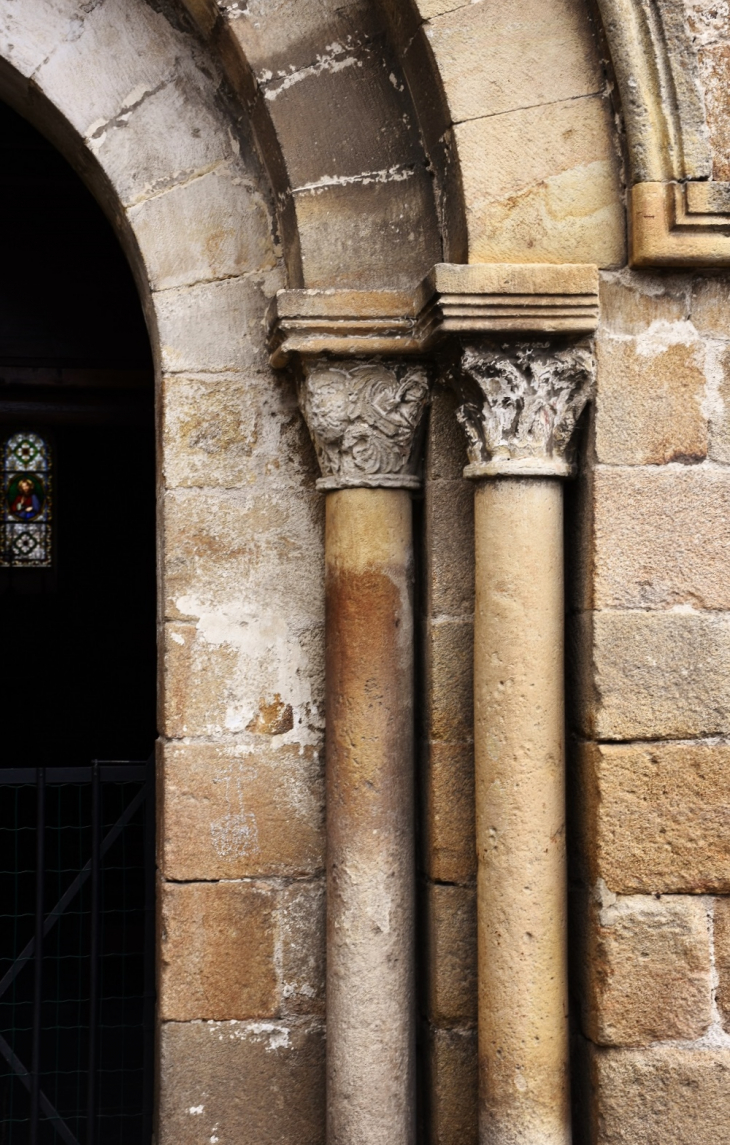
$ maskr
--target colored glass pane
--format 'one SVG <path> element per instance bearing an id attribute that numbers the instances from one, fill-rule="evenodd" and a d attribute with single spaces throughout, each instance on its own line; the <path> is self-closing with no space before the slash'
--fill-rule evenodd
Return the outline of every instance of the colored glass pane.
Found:
<path id="1" fill-rule="evenodd" d="M 4 441 L 3 448 L 3 543 L 0 564 L 5 567 L 50 567 L 52 560 L 52 460 L 49 445 L 42 436 L 32 433 L 15 433 Z"/>

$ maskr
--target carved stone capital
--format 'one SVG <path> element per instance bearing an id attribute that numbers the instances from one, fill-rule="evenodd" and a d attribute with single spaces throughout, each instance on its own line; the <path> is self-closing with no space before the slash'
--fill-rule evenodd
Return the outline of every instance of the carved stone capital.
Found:
<path id="1" fill-rule="evenodd" d="M 456 361 L 450 370 L 449 379 L 460 401 L 457 416 L 466 434 L 469 463 L 464 476 L 476 478 L 505 475 L 568 476 L 572 473 L 571 443 L 576 424 L 592 392 L 595 375 L 595 360 L 591 350 L 581 346 L 554 348 L 547 342 L 522 342 L 504 345 L 485 341 L 462 345 Z"/>
<path id="2" fill-rule="evenodd" d="M 300 405 L 313 440 L 323 476 L 317 483 L 321 490 L 361 487 L 417 488 L 421 485 L 418 473 L 419 429 L 430 392 L 426 370 L 421 364 L 405 362 L 313 359 L 303 358 L 299 395 Z"/>

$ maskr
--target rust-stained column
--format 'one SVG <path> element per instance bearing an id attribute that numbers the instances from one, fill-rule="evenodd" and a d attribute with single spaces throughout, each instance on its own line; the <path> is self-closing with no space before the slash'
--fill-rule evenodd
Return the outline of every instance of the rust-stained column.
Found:
<path id="1" fill-rule="evenodd" d="M 415 1141 L 414 841 L 413 808 L 413 654 L 411 489 L 419 485 L 413 471 L 417 432 L 429 390 L 423 368 L 409 364 L 304 359 L 300 400 L 324 474 L 318 485 L 327 492 L 325 553 L 326 571 L 327 811 L 327 1145 L 412 1145 Z"/>
<path id="2" fill-rule="evenodd" d="M 453 376 L 461 402 L 458 414 L 467 434 L 470 462 L 464 473 L 475 480 L 476 590 L 474 680 L 478 897 L 480 1145 L 569 1145 L 571 1138 L 569 1100 L 564 745 L 564 640 L 562 479 L 570 474 L 569 447 L 575 424 L 590 393 L 594 372 L 593 355 L 582 347 L 551 348 L 545 342 L 498 345 L 485 342 L 463 346 Z"/>

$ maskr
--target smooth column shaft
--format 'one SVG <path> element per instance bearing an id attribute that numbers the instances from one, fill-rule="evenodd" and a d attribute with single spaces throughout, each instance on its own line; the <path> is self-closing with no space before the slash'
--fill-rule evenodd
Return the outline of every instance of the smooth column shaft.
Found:
<path id="1" fill-rule="evenodd" d="M 328 1145 L 413 1145 L 415 1069 L 414 986 L 413 693 L 412 514 L 409 492 L 396 489 L 347 489 L 328 494 L 326 510 L 327 702 L 327 1073 Z"/>
<path id="2" fill-rule="evenodd" d="M 476 489 L 475 739 L 478 897 L 480 1145 L 567 1145 L 570 1141 L 568 1043 L 564 744 L 564 606 L 562 485 L 558 479 L 529 477 L 485 480 Z"/>

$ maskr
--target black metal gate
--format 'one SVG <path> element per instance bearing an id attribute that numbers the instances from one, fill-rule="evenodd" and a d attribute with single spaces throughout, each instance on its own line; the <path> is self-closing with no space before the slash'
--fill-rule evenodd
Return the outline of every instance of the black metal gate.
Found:
<path id="1" fill-rule="evenodd" d="M 83 768 L 0 769 L 0 1145 L 146 1145 L 151 1139 L 154 1001 L 154 768 L 152 757 L 147 763 L 97 761 Z"/>

